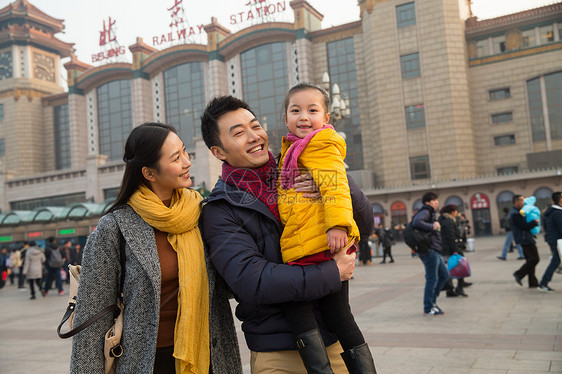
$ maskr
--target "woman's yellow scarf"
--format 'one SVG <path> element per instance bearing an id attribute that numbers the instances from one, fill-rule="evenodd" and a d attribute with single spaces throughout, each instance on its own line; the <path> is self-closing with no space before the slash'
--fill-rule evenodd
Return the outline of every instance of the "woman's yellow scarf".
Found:
<path id="1" fill-rule="evenodd" d="M 209 333 L 209 288 L 202 241 L 198 226 L 198 222 L 201 210 L 201 195 L 193 190 L 185 189 L 176 190 L 173 194 L 169 208 L 165 206 L 155 193 L 142 184 L 132 195 L 128 203 L 149 225 L 163 232 L 168 233 L 168 240 L 178 256 L 179 278 L 178 307 L 174 338 L 174 355 L 176 359 L 176 373 L 208 373 L 210 362 Z"/>

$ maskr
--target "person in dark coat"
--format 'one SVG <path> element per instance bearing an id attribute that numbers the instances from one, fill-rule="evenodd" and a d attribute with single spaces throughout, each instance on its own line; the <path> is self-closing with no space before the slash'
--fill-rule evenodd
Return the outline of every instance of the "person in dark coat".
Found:
<path id="1" fill-rule="evenodd" d="M 454 254 L 457 253 L 463 256 L 465 247 L 461 235 L 459 228 L 456 222 L 456 218 L 458 214 L 457 206 L 453 204 L 449 204 L 442 208 L 440 211 L 439 223 L 441 224 L 441 232 L 443 256 L 447 259 Z M 452 278 L 450 277 L 445 288 L 447 292 L 447 297 L 463 296 L 466 297 L 467 295 L 464 291 L 464 278 L 457 279 L 457 286 L 454 287 Z"/>
<path id="2" fill-rule="evenodd" d="M 236 315 L 241 322 L 247 345 L 251 352 L 251 373 L 284 371 L 294 373 L 307 373 L 298 354 L 291 327 L 279 304 L 294 301 L 309 301 L 318 299 L 340 289 L 342 281 L 351 279 L 355 261 L 355 254 L 337 253 L 332 260 L 313 266 L 294 266 L 283 264 L 280 249 L 280 239 L 283 228 L 275 212 L 277 200 L 275 186 L 277 166 L 273 157 L 268 152 L 268 136 L 246 103 L 233 97 L 228 96 L 214 99 L 207 106 L 202 117 L 202 133 L 204 141 L 214 155 L 224 162 L 222 179 L 217 182 L 204 206 L 201 217 L 201 230 L 206 249 L 216 269 L 232 290 L 237 301 Z M 368 237 L 373 229 L 373 217 L 371 205 L 354 182 L 349 178 L 355 220 L 363 237 Z M 319 314 L 317 314 L 320 330 L 333 370 L 346 370 L 339 354 L 342 350 L 334 335 L 327 330 Z M 300 191 L 311 191 L 309 187 Z"/>
<path id="3" fill-rule="evenodd" d="M 551 280 L 555 270 L 557 269 L 561 261 L 559 252 L 557 249 L 557 241 L 562 239 L 562 192 L 555 192 L 552 196 L 553 204 L 549 206 L 544 215 L 544 223 L 546 235 L 546 240 L 551 250 L 552 257 L 550 263 L 545 271 L 538 287 L 539 290 L 546 292 L 553 292 L 554 290 L 547 285 Z"/>
<path id="4" fill-rule="evenodd" d="M 424 253 L 418 253 L 420 260 L 424 263 L 426 282 L 424 292 L 424 315 L 441 315 L 445 313 L 436 305 L 436 299 L 446 283 L 449 277 L 449 273 L 442 257 L 442 244 L 440 228 L 442 228 L 436 218 L 436 212 L 439 205 L 438 195 L 431 191 L 424 194 L 422 198 L 423 205 L 412 221 L 413 228 L 429 233 L 430 239 L 430 243 L 429 250 Z"/>
<path id="5" fill-rule="evenodd" d="M 535 288 L 539 286 L 538 280 L 535 275 L 535 269 L 540 259 L 539 257 L 535 239 L 530 230 L 539 224 L 539 219 L 527 223 L 526 220 L 520 213 L 521 209 L 525 204 L 523 195 L 514 195 L 512 200 L 513 202 L 513 207 L 510 213 L 510 222 L 516 244 L 520 244 L 523 249 L 523 252 L 525 256 L 525 262 L 513 275 L 516 282 L 517 283 L 522 286 L 522 280 L 526 275 L 528 278 L 528 284 L 529 288 Z"/>

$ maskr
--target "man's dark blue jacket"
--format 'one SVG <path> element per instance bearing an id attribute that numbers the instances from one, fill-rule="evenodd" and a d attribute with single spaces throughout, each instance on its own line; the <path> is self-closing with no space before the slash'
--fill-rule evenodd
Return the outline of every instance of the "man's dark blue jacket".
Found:
<path id="1" fill-rule="evenodd" d="M 441 254 L 442 252 L 442 244 L 441 235 L 440 231 L 433 230 L 433 223 L 437 220 L 436 216 L 436 212 L 430 205 L 424 204 L 416 214 L 412 221 L 412 226 L 416 229 L 430 233 L 430 237 L 431 241 L 429 249 L 433 250 Z"/>
<path id="2" fill-rule="evenodd" d="M 526 222 L 526 218 L 522 216 L 517 208 L 513 207 L 510 212 L 509 219 L 515 242 L 522 245 L 530 245 L 536 243 L 534 237 L 529 230 L 538 225 L 537 221 Z"/>
<path id="3" fill-rule="evenodd" d="M 237 301 L 236 316 L 241 321 L 247 344 L 250 350 L 260 352 L 296 349 L 291 328 L 278 304 L 293 301 L 307 301 L 321 298 L 341 289 L 339 272 L 334 261 L 308 266 L 292 266 L 283 264 L 280 250 L 281 224 L 260 200 L 219 180 L 203 208 L 200 226 L 206 249 L 216 269 L 230 287 Z M 353 181 L 349 178 L 355 220 L 359 228 L 362 237 L 367 237 L 372 233 L 374 221 L 371 204 Z M 320 316 L 317 317 L 326 346 L 333 344 L 337 339 L 323 327 Z"/>
<path id="4" fill-rule="evenodd" d="M 549 244 L 556 245 L 557 240 L 562 238 L 562 207 L 558 205 L 554 204 L 554 205 L 549 206 L 544 215 L 545 224 L 546 240 Z"/>

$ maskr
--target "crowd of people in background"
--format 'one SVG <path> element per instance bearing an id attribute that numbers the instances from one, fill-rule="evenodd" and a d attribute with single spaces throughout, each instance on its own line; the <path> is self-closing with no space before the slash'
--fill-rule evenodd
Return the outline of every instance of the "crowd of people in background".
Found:
<path id="1" fill-rule="evenodd" d="M 50 236 L 46 241 L 45 248 L 40 247 L 35 241 L 23 241 L 22 246 L 10 250 L 4 246 L 0 251 L 0 270 L 3 276 L 0 282 L 0 288 L 4 287 L 7 282 L 12 286 L 17 286 L 18 290 L 26 291 L 29 287 L 30 299 L 36 299 L 36 289 L 43 297 L 48 295 L 54 281 L 59 295 L 64 295 L 63 282 L 69 283 L 68 264 L 81 265 L 82 251 L 80 243 L 69 240 L 60 241 Z"/>

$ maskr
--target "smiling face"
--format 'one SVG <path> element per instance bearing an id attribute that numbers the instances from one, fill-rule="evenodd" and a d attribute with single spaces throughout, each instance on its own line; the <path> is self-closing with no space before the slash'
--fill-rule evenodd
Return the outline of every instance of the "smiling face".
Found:
<path id="1" fill-rule="evenodd" d="M 236 168 L 255 168 L 263 166 L 269 161 L 268 142 L 267 134 L 253 114 L 245 109 L 241 108 L 234 111 L 229 112 L 219 117 L 217 121 L 219 128 L 219 135 L 221 146 L 216 145 L 211 147 L 211 151 L 214 156 Z"/>
<path id="2" fill-rule="evenodd" d="M 161 148 L 161 155 L 158 162 L 159 168 L 157 170 L 153 168 L 143 167 L 142 171 L 149 184 L 150 189 L 162 200 L 170 200 L 174 189 L 187 188 L 191 186 L 192 182 L 190 178 L 189 171 L 191 164 L 190 160 L 184 145 L 180 138 L 174 132 L 170 132 L 163 144 Z"/>
<path id="3" fill-rule="evenodd" d="M 320 129 L 329 122 L 330 115 L 324 105 L 324 97 L 318 90 L 312 89 L 303 89 L 291 94 L 288 104 L 286 112 L 284 116 L 288 130 L 293 134 L 302 139 L 312 131 Z"/>

